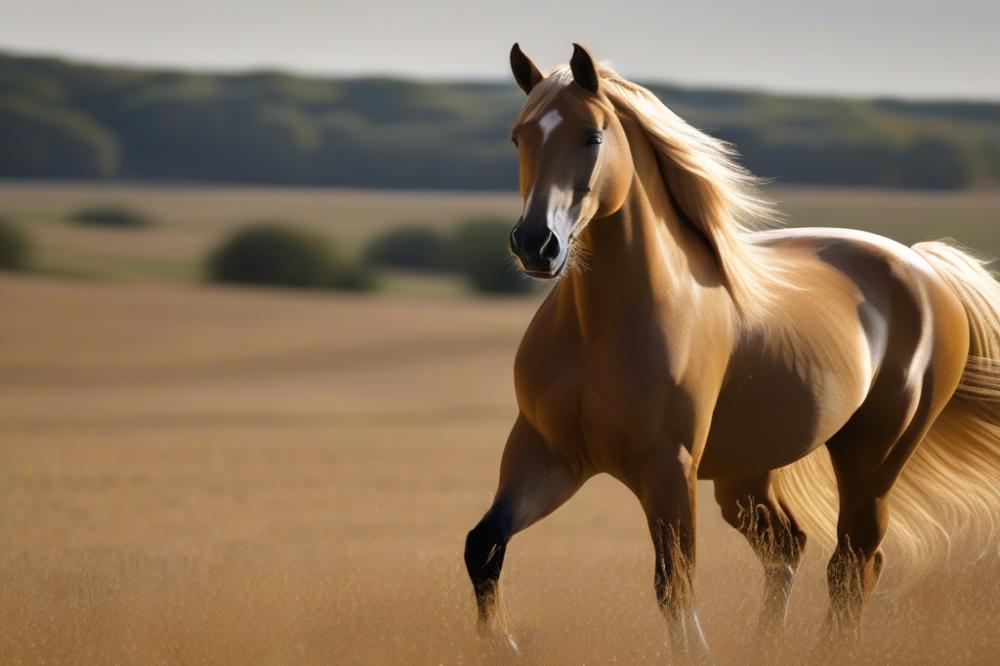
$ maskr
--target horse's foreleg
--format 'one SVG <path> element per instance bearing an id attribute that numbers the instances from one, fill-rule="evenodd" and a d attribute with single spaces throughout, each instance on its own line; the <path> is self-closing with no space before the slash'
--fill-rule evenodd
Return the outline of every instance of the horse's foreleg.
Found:
<path id="1" fill-rule="evenodd" d="M 712 660 L 695 610 L 692 585 L 695 554 L 694 499 L 696 476 L 686 451 L 682 449 L 677 457 L 656 465 L 652 465 L 637 491 L 645 512 L 655 551 L 654 574 L 654 588 L 660 609 L 667 621 L 671 645 L 675 653 Z"/>
<path id="2" fill-rule="evenodd" d="M 776 472 L 738 479 L 720 479 L 715 481 L 715 496 L 725 520 L 744 535 L 763 565 L 765 576 L 763 603 L 755 634 L 758 647 L 767 647 L 777 638 L 784 623 L 788 602 L 807 537 L 799 528 L 791 514 L 781 505 L 772 485 Z"/>
<path id="3" fill-rule="evenodd" d="M 503 615 L 499 589 L 499 580 L 508 541 L 512 536 L 553 511 L 566 501 L 580 486 L 585 478 L 582 472 L 555 454 L 522 416 L 518 418 L 509 437 L 502 457 L 499 485 L 492 505 L 477 525 L 468 533 L 465 546 L 465 562 L 475 593 L 478 610 L 478 626 L 481 634 L 501 638 L 516 650 Z"/>

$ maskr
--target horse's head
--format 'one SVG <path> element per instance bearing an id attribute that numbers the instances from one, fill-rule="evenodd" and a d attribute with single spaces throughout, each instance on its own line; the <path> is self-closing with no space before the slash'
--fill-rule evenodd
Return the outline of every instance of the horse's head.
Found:
<path id="1" fill-rule="evenodd" d="M 524 202 L 522 216 L 510 235 L 510 247 L 528 274 L 540 278 L 554 278 L 563 271 L 571 254 L 573 241 L 591 220 L 613 214 L 623 205 L 632 180 L 631 156 L 625 132 L 611 103 L 602 93 L 598 69 L 591 56 L 583 47 L 576 45 L 569 67 L 556 68 L 546 79 L 515 43 L 510 54 L 511 65 L 516 82 L 529 96 L 515 123 L 511 137 L 520 155 L 520 190 Z"/>

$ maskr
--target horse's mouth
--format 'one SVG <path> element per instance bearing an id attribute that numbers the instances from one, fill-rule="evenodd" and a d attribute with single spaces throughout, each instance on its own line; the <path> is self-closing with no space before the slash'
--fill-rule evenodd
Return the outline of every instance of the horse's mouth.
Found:
<path id="1" fill-rule="evenodd" d="M 524 273 L 533 278 L 545 280 L 553 279 L 560 276 L 564 270 L 567 264 L 567 256 L 565 256 L 557 267 L 548 271 L 543 271 L 526 267 L 523 267 Z"/>

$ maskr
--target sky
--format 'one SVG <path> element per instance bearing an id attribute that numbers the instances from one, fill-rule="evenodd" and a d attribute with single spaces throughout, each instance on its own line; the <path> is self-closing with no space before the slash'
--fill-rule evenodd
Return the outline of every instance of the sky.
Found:
<path id="1" fill-rule="evenodd" d="M 610 0 L 476 2 L 472 0 L 373 0 L 366 2 L 331 0 L 171 0 L 0 0 L 0 50 L 57 55 L 102 62 L 181 67 L 224 71 L 266 67 L 313 74 L 394 74 L 429 79 L 509 79 L 507 53 L 516 40 L 542 70 L 569 59 L 572 41 L 580 42 L 629 78 L 699 86 L 730 87 L 813 94 L 880 95 L 913 98 L 964 98 L 1000 100 L 1000 0 L 831 1 L 827 0 L 686 2 Z"/>

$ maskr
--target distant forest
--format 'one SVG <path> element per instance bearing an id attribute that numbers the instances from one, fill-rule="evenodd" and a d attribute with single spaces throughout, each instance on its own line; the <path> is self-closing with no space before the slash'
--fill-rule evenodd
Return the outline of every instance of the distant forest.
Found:
<path id="1" fill-rule="evenodd" d="M 437 83 L 387 78 L 316 78 L 263 70 L 227 75 L 79 64 L 51 58 L 22 57 L 0 53 L 0 177 L 350 186 L 383 188 L 512 189 L 516 184 L 516 156 L 508 140 L 509 124 L 524 98 L 512 83 Z M 856 185 L 935 189 L 1000 186 L 1000 103 L 940 102 L 804 97 L 647 84 L 667 105 L 694 125 L 735 144 L 751 171 L 782 184 Z"/>

